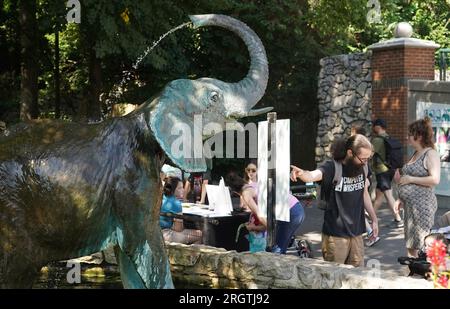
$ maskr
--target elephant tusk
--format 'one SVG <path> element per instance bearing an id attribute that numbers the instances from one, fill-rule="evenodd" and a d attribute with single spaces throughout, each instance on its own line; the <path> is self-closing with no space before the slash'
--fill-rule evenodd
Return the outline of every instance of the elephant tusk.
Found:
<path id="1" fill-rule="evenodd" d="M 264 114 L 274 109 L 272 108 L 274 107 L 267 107 L 259 109 L 251 110 L 245 115 L 246 117 L 255 116 L 259 115 Z"/>

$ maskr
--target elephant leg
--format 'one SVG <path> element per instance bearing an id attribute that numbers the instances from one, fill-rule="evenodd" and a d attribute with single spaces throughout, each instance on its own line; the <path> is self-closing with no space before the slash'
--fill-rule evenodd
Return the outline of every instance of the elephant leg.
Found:
<path id="1" fill-rule="evenodd" d="M 115 253 L 119 267 L 121 278 L 124 288 L 129 289 L 162 288 L 174 288 L 171 276 L 170 268 L 167 257 L 165 257 L 160 261 L 161 256 L 153 253 L 147 242 L 143 245 L 137 247 L 133 254 L 129 255 L 122 249 L 120 245 L 116 245 L 114 248 Z"/>
<path id="2" fill-rule="evenodd" d="M 116 220 L 115 232 L 118 248 L 115 249 L 119 264 L 124 287 L 137 288 L 173 288 L 173 284 L 170 270 L 170 266 L 163 239 L 159 222 L 159 218 L 160 182 L 152 181 L 146 186 L 144 192 L 136 193 L 123 187 L 115 193 L 115 199 L 114 212 Z"/>
<path id="3" fill-rule="evenodd" d="M 119 224 L 117 228 L 117 244 L 114 249 L 119 266 L 121 277 L 125 288 L 146 288 L 150 289 L 173 288 L 172 277 L 170 271 L 170 267 L 159 225 L 152 228 L 145 227 L 144 225 L 135 227 L 130 220 L 125 227 Z"/>
<path id="4" fill-rule="evenodd" d="M 114 248 L 115 255 L 118 263 L 121 276 L 122 283 L 125 289 L 142 289 L 146 288 L 144 282 L 139 274 L 136 269 L 136 268 L 130 258 L 122 250 L 118 244 Z"/>

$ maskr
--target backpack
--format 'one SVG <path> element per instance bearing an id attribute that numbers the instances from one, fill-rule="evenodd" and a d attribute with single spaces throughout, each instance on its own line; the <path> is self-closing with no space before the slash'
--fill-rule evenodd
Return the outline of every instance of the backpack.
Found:
<path id="1" fill-rule="evenodd" d="M 386 162 L 382 161 L 380 156 L 377 152 L 378 157 L 390 170 L 400 168 L 403 166 L 403 146 L 398 139 L 393 138 L 389 136 L 386 137 L 380 137 L 383 139 L 385 147 L 386 155 Z"/>
<path id="2" fill-rule="evenodd" d="M 323 178 L 322 180 L 322 184 L 318 186 L 317 191 L 317 207 L 322 210 L 327 210 L 331 192 L 335 187 L 335 186 L 341 182 L 342 176 L 342 163 L 335 160 L 333 160 L 334 166 L 334 174 L 332 182 L 330 183 L 327 182 L 327 179 Z M 368 167 L 366 163 L 363 167 L 364 174 L 364 178 L 366 178 L 368 174 Z"/>

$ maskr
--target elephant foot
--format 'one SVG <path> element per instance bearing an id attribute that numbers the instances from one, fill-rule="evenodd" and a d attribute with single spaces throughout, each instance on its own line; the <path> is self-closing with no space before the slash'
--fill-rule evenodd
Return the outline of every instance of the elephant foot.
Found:
<path id="1" fill-rule="evenodd" d="M 119 245 L 115 245 L 114 249 L 120 272 L 122 281 L 124 288 L 129 289 L 163 288 L 174 288 L 167 259 L 165 263 L 156 263 L 155 256 L 151 254 L 151 250 L 149 251 L 148 245 L 141 248 L 137 253 L 130 257 L 121 249 Z"/>
<path id="2" fill-rule="evenodd" d="M 118 263 L 121 276 L 122 283 L 125 289 L 145 289 L 146 287 L 142 278 L 138 273 L 134 265 L 128 256 L 122 251 L 118 245 L 114 247 L 115 255 Z"/>

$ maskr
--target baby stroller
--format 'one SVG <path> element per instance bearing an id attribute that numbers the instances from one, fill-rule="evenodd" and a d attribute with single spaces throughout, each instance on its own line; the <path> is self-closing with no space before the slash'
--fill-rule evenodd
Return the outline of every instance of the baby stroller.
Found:
<path id="1" fill-rule="evenodd" d="M 400 257 L 398 258 L 398 262 L 403 265 L 408 265 L 410 272 L 407 276 L 412 276 L 416 274 L 423 277 L 424 279 L 428 279 L 429 275 L 431 271 L 431 265 L 432 264 L 427 261 L 427 256 L 425 252 L 421 250 L 419 253 L 417 258 L 407 257 Z"/>
<path id="2" fill-rule="evenodd" d="M 303 239 L 297 239 L 294 237 L 292 237 L 290 242 L 289 247 L 294 247 L 296 251 L 300 258 L 313 258 L 312 246 L 311 245 L 307 240 Z"/>
<path id="3" fill-rule="evenodd" d="M 427 279 L 431 271 L 431 264 L 427 261 L 427 257 L 425 247 L 418 254 L 418 258 L 404 257 L 399 257 L 398 262 L 403 265 L 408 265 L 410 271 L 409 276 L 416 274 L 421 276 Z M 425 243 L 428 237 L 431 241 L 434 240 L 442 240 L 448 247 L 450 236 L 450 211 L 448 211 L 437 220 L 435 227 L 431 229 L 430 234 L 425 237 Z"/>

